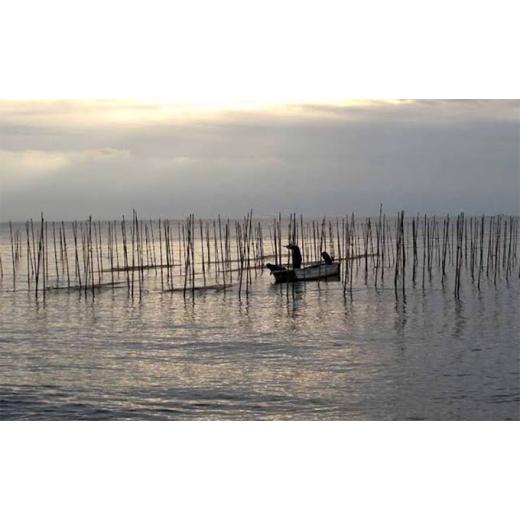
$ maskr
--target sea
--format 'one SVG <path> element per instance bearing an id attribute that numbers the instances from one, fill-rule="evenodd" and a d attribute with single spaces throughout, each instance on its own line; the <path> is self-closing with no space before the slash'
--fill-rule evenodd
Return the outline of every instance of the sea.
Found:
<path id="1" fill-rule="evenodd" d="M 422 252 L 418 253 L 417 279 L 412 281 L 409 263 L 405 290 L 395 290 L 393 269 L 390 265 L 384 278 L 374 272 L 374 261 L 351 261 L 348 284 L 344 284 L 345 270 L 340 280 L 275 285 L 270 272 L 257 263 L 245 290 L 238 291 L 236 280 L 192 292 L 183 290 L 182 266 L 172 279 L 174 290 L 166 290 L 164 269 L 147 269 L 141 289 L 131 296 L 125 271 L 115 273 L 118 284 L 105 284 L 94 290 L 64 289 L 65 273 L 62 264 L 55 266 L 53 246 L 49 245 L 49 276 L 57 271 L 61 289 L 35 295 L 34 278 L 27 282 L 26 224 L 0 224 L 0 252 L 2 264 L 0 283 L 0 419 L 5 420 L 404 420 L 520 420 L 520 289 L 518 264 L 508 277 L 482 274 L 480 289 L 464 268 L 458 297 L 454 293 L 455 261 L 448 262 L 445 280 L 437 268 L 422 282 Z M 11 235 L 18 232 L 21 251 L 13 288 Z M 70 222 L 67 226 L 69 279 L 74 271 Z M 103 272 L 103 282 L 111 281 L 113 272 Z M 36 243 L 40 229 L 35 222 Z M 110 259 L 105 253 L 105 270 Z"/>

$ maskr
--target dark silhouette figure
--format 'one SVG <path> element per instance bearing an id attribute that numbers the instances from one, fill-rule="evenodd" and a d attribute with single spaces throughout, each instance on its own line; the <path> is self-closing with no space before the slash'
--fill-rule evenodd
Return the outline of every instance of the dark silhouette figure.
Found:
<path id="1" fill-rule="evenodd" d="M 333 263 L 333 259 L 326 251 L 322 251 L 324 252 L 321 252 L 321 256 L 325 262 L 325 264 L 330 265 Z"/>
<path id="2" fill-rule="evenodd" d="M 298 246 L 294 244 L 290 244 L 285 247 L 291 250 L 292 256 L 292 265 L 293 269 L 299 269 L 301 268 L 302 260 L 302 256 L 300 250 Z"/>
<path id="3" fill-rule="evenodd" d="M 276 264 L 266 263 L 266 268 L 268 268 L 271 272 L 278 271 L 286 270 L 287 269 L 283 266 L 277 265 Z"/>

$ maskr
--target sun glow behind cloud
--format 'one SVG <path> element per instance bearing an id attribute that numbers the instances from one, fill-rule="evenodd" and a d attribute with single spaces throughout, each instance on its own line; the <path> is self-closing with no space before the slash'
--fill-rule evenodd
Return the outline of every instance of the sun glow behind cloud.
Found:
<path id="1" fill-rule="evenodd" d="M 3 122 L 16 125 L 32 125 L 65 129 L 80 128 L 92 128 L 102 126 L 119 125 L 131 127 L 140 127 L 148 125 L 179 125 L 206 121 L 210 123 L 226 121 L 243 121 L 249 117 L 253 118 L 257 121 L 268 118 L 270 122 L 278 120 L 286 122 L 290 120 L 294 122 L 313 119 L 332 120 L 338 118 L 338 111 L 354 108 L 362 109 L 374 106 L 392 106 L 397 104 L 389 101 L 351 100 L 337 105 L 329 104 L 292 105 L 253 103 L 237 103 L 226 106 L 208 105 L 195 105 L 172 103 L 162 103 L 139 100 L 14 100 L 0 101 L 0 117 Z M 355 118 L 356 114 L 352 112 L 348 117 Z M 339 117 L 345 117 L 343 112 Z"/>

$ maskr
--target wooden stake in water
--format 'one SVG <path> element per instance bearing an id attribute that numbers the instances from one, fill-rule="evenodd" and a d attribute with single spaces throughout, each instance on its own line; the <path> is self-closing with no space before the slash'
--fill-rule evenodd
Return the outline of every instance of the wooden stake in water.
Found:
<path id="1" fill-rule="evenodd" d="M 15 259 L 14 246 L 12 228 L 12 222 L 10 221 L 9 220 L 10 237 L 11 253 L 12 261 L 12 265 L 13 287 L 13 291 L 16 290 L 16 270 Z"/>

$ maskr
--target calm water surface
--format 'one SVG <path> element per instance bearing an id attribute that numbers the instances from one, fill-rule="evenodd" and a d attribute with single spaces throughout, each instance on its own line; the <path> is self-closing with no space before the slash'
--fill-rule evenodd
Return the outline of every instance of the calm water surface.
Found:
<path id="1" fill-rule="evenodd" d="M 428 419 L 433 420 L 520 419 L 519 304 L 520 288 L 518 274 L 507 281 L 484 278 L 481 291 L 463 279 L 460 302 L 454 298 L 451 280 L 444 290 L 438 279 L 424 289 L 407 284 L 406 299 L 395 297 L 391 276 L 385 287 L 375 288 L 370 275 L 366 285 L 362 263 L 354 277 L 352 294 L 344 298 L 341 282 L 274 287 L 268 273 L 257 275 L 248 297 L 239 298 L 236 290 L 212 291 L 184 300 L 181 293 L 160 292 L 160 276 L 150 271 L 142 301 L 128 299 L 126 288 L 101 290 L 93 300 L 69 291 L 48 292 L 44 303 L 24 288 L 22 274 L 16 292 L 12 291 L 8 263 L 9 247 L 5 231 L 1 249 L 5 276 L 0 284 L 0 418 L 5 420 L 150 419 L 186 420 L 205 419 L 380 420 Z"/>
<path id="2" fill-rule="evenodd" d="M 250 298 L 239 300 L 235 293 L 209 293 L 185 302 L 180 294 L 148 293 L 141 303 L 128 301 L 125 291 L 104 290 L 93 302 L 69 293 L 48 294 L 44 305 L 25 293 L 1 293 L 0 360 L 0 418 L 5 419 L 520 419 L 518 285 L 468 290 L 457 304 L 451 291 L 409 289 L 406 301 L 396 301 L 393 288 L 377 290 L 360 282 L 345 301 L 339 282 L 301 285 L 289 290 L 271 286 L 268 274 L 257 280 Z"/>

